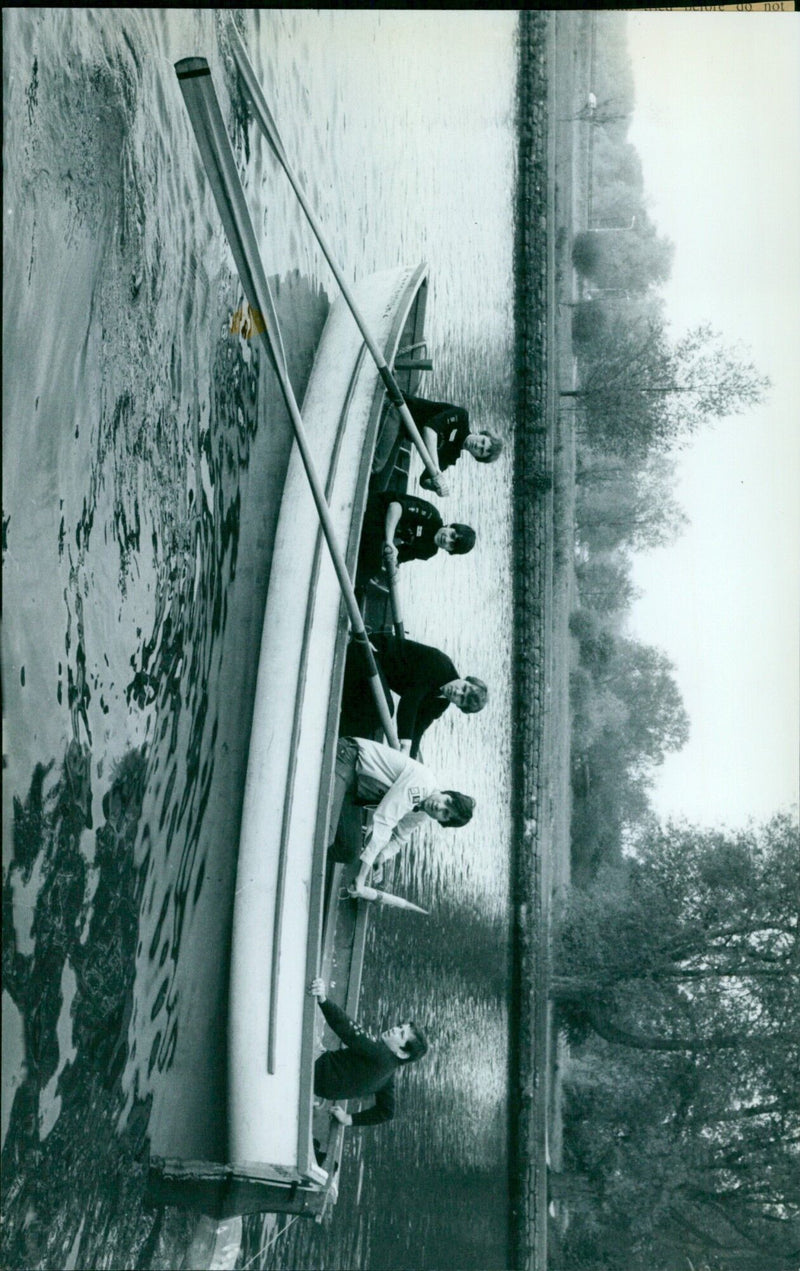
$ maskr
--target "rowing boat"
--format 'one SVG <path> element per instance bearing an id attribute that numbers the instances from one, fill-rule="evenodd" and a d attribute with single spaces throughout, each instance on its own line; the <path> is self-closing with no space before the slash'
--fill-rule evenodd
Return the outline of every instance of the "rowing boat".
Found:
<path id="1" fill-rule="evenodd" d="M 324 1170 L 317 1164 L 313 1148 L 313 1072 L 322 1020 L 305 988 L 318 971 L 336 982 L 329 994 L 352 1014 L 357 1013 L 368 904 L 339 899 L 339 869 L 326 879 L 326 850 L 333 833 L 329 821 L 342 686 L 350 627 L 299 456 L 292 452 L 281 501 L 264 620 L 243 807 L 234 905 L 228 1016 L 228 1151 L 225 1163 L 154 1160 L 161 1202 L 188 1204 L 220 1218 L 259 1210 L 317 1215 L 334 1195 L 342 1144 L 341 1130 L 332 1139 Z M 301 412 L 307 437 L 351 576 L 354 572 L 370 479 L 383 483 L 397 456 L 390 423 L 383 421 L 386 391 L 341 296 L 333 304 L 318 348 Z M 362 281 L 355 290 L 390 366 L 419 340 L 427 294 L 427 268 L 422 265 L 387 271 Z"/>
<path id="2" fill-rule="evenodd" d="M 303 467 L 295 455 L 290 462 L 278 523 L 262 642 L 245 792 L 235 899 L 229 1019 L 229 1143 L 231 1160 L 266 1179 L 320 1181 L 310 1136 L 314 1003 L 304 992 L 318 962 L 325 862 L 340 693 L 348 630 L 335 574 L 326 555 Z M 384 390 L 349 313 L 337 303 L 332 307 L 308 386 L 302 414 L 318 470 L 324 477 L 327 499 L 351 574 L 354 570 Z M 359 287 L 359 298 L 388 360 L 393 361 L 412 302 L 425 278 L 424 266 L 374 276 Z"/>

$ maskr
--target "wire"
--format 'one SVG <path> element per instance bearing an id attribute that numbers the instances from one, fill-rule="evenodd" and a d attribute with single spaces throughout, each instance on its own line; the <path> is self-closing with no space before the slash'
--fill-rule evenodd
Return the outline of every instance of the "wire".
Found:
<path id="1" fill-rule="evenodd" d="M 247 1262 L 243 1264 L 243 1269 L 250 1267 L 253 1262 L 264 1253 L 276 1242 L 278 1238 L 286 1233 L 291 1226 L 301 1215 L 295 1214 L 289 1221 L 284 1228 L 280 1230 Z"/>

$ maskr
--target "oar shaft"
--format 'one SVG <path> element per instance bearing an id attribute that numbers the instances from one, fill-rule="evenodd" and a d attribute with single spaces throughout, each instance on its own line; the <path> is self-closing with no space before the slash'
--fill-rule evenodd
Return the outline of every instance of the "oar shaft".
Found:
<path id="1" fill-rule="evenodd" d="M 389 575 L 389 591 L 393 625 L 397 638 L 403 640 L 406 638 L 402 616 L 402 612 L 399 598 L 397 574 L 394 572 Z"/>
<path id="2" fill-rule="evenodd" d="M 259 124 L 289 180 L 363 337 L 368 349 L 376 364 L 390 401 L 398 412 L 436 487 L 442 487 L 442 476 L 437 464 L 432 457 L 413 419 L 397 382 L 369 329 L 346 279 L 333 254 L 320 223 L 289 161 L 275 122 L 256 78 L 240 36 L 234 25 L 229 23 L 229 36 L 235 60 Z"/>
<path id="3" fill-rule="evenodd" d="M 387 704 L 347 567 L 336 540 L 335 530 L 323 489 L 313 462 L 303 424 L 288 374 L 275 306 L 261 260 L 233 154 L 206 60 L 191 57 L 176 63 L 176 71 L 211 187 L 248 301 L 263 319 L 260 332 L 279 380 L 328 548 L 345 602 L 354 637 L 363 644 L 382 727 L 390 745 L 399 749 L 399 741 Z"/>

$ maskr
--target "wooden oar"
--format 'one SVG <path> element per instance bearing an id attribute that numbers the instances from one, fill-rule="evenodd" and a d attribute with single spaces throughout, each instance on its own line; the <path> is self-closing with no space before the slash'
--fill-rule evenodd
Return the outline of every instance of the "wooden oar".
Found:
<path id="1" fill-rule="evenodd" d="M 400 603 L 398 587 L 398 570 L 387 570 L 390 601 L 392 613 L 392 618 L 395 634 L 398 639 L 403 640 L 406 638 Z"/>
<path id="2" fill-rule="evenodd" d="M 187 58 L 176 63 L 175 68 L 206 171 L 248 302 L 256 315 L 256 324 L 280 383 L 327 544 L 348 612 L 354 642 L 362 649 L 367 661 L 370 687 L 373 693 L 384 733 L 393 748 L 400 749 L 395 726 L 389 711 L 374 656 L 344 559 L 337 543 L 328 505 L 310 453 L 304 428 L 289 377 L 280 329 L 271 290 L 264 272 L 243 190 L 207 63 L 204 58 Z"/>
<path id="3" fill-rule="evenodd" d="M 289 162 L 276 124 L 267 104 L 235 25 L 231 20 L 228 30 L 233 55 L 256 118 L 273 151 L 284 170 L 292 186 L 377 367 L 390 401 L 397 411 L 420 455 L 437 493 L 441 496 L 447 495 L 449 491 L 436 462 L 432 457 L 411 415 L 399 386 L 369 330 L 346 280 L 332 253 L 316 215 L 310 205 L 303 189 Z"/>

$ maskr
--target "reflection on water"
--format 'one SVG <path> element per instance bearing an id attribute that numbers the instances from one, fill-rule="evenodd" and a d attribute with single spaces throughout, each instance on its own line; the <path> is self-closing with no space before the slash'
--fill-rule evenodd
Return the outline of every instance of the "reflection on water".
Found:
<path id="1" fill-rule="evenodd" d="M 90 755 L 70 746 L 57 772 L 53 765 L 36 769 L 26 799 L 14 799 L 13 857 L 4 888 L 3 983 L 22 1016 L 26 1071 L 14 1098 L 3 1153 L 5 1196 L 4 1264 L 8 1266 L 63 1265 L 83 1214 L 96 1208 L 107 1212 L 109 1187 L 136 1195 L 136 1156 L 143 1144 L 149 1109 L 140 1102 L 122 1135 L 115 1134 L 116 1088 L 126 1056 L 125 1027 L 130 1011 L 143 875 L 135 866 L 133 848 L 139 825 L 146 770 L 145 754 L 134 750 L 121 761 L 106 791 L 107 816 L 95 829 L 93 861 L 89 864 L 82 846 L 90 817 Z M 32 922 L 33 949 L 26 953 L 17 946 L 13 913 L 15 892 L 39 866 L 44 880 L 36 898 Z M 135 1238 L 135 1231 L 120 1232 L 125 1250 Z M 133 1207 L 128 1222 L 134 1227 L 141 1217 Z M 69 1049 L 64 1052 L 64 1024 L 69 1034 Z M 71 989 L 72 1003 L 65 1002 L 64 988 Z M 117 1214 L 116 1224 L 125 1226 L 124 1214 Z"/>
<path id="2" fill-rule="evenodd" d="M 141 1207 L 146 1151 L 190 1158 L 224 1157 L 226 970 L 241 800 L 274 520 L 291 437 L 272 374 L 238 315 L 243 305 L 171 66 L 180 56 L 209 55 L 273 282 L 294 386 L 301 397 L 328 305 L 329 278 L 287 186 L 253 132 L 227 56 L 223 14 L 206 10 L 7 10 L 4 35 L 4 468 L 3 473 L 4 915 L 3 1264 L 9 1266 L 174 1266 L 188 1246 L 193 1218 L 149 1213 Z M 325 1230 L 300 1224 L 268 1252 L 275 1265 L 501 1265 L 505 1246 L 505 1089 L 508 871 L 507 644 L 503 637 L 508 575 L 507 480 L 499 463 L 491 479 L 468 469 L 455 481 L 456 514 L 481 527 L 481 548 L 448 571 L 437 561 L 403 582 L 410 634 L 446 648 L 460 668 L 492 683 L 491 703 L 479 718 L 440 721 L 426 741 L 426 759 L 442 777 L 479 797 L 475 824 L 459 834 L 429 833 L 399 866 L 397 889 L 435 911 L 429 922 L 381 912 L 371 930 L 363 995 L 366 1023 L 379 1028 L 406 1010 L 427 1023 L 434 1045 L 424 1065 L 405 1073 L 397 1123 L 348 1140 L 340 1205 Z M 430 392 L 466 400 L 488 428 L 509 429 L 510 110 L 514 17 L 459 15 L 460 85 L 443 86 L 441 48 L 454 46 L 446 15 L 405 28 L 403 15 L 248 11 L 244 19 L 260 78 L 273 89 L 281 129 L 350 276 L 427 256 L 431 265 L 431 343 L 438 371 Z M 407 48 L 405 89 L 385 96 L 398 47 Z M 242 1258 L 252 1257 L 266 1240 L 264 1224 L 246 1221 Z M 483 595 L 487 612 L 475 623 L 475 595 Z"/>

